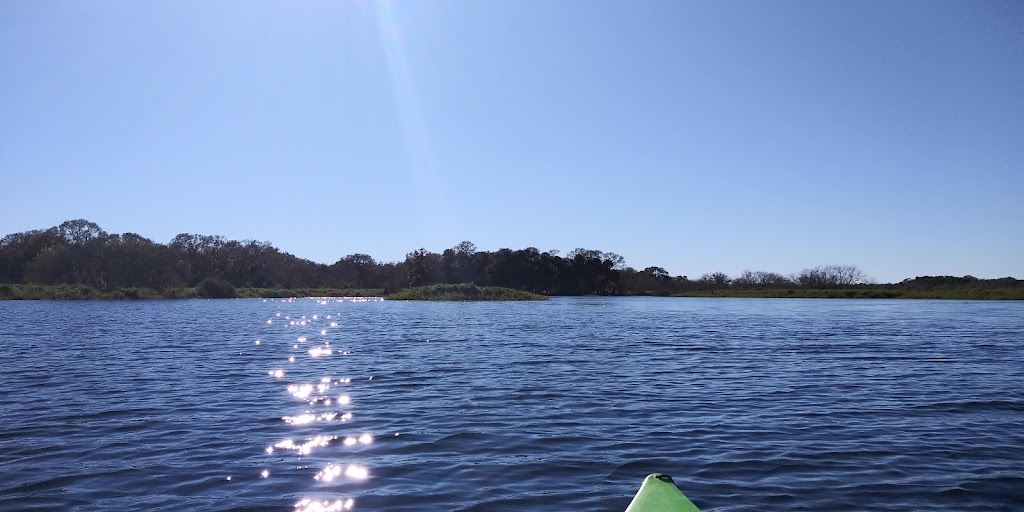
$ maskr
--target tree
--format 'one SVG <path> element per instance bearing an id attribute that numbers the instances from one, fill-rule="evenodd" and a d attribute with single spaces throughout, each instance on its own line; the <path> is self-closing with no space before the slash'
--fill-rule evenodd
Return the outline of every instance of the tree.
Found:
<path id="1" fill-rule="evenodd" d="M 26 282 L 42 284 L 78 284 L 73 267 L 73 258 L 70 250 L 66 245 L 54 244 L 43 249 L 25 267 L 24 274 Z"/>
<path id="2" fill-rule="evenodd" d="M 472 242 L 464 241 L 445 251 L 441 256 L 442 275 L 446 283 L 453 283 L 483 282 L 478 267 L 477 247 Z"/>
<path id="3" fill-rule="evenodd" d="M 162 288 L 178 281 L 174 273 L 174 256 L 167 247 L 134 233 L 126 233 L 121 235 L 111 235 L 107 237 L 105 254 L 101 266 L 102 280 L 107 288 L 122 287 L 141 287 Z"/>
<path id="4" fill-rule="evenodd" d="M 712 289 L 725 289 L 730 285 L 731 281 L 730 277 L 726 274 L 722 272 L 716 272 L 712 273 L 706 273 L 701 276 L 699 280 L 701 284 Z"/>
<path id="5" fill-rule="evenodd" d="M 101 288 L 195 286 L 211 278 L 206 287 L 216 294 L 210 283 L 224 283 L 233 287 L 288 288 L 351 287 L 396 290 L 406 286 L 468 282 L 501 286 L 549 294 L 668 294 L 682 290 L 788 286 L 821 287 L 854 286 L 870 282 L 866 275 L 853 265 L 827 265 L 807 269 L 789 277 L 773 272 L 744 270 L 735 280 L 722 272 L 709 273 L 692 282 L 685 276 L 672 277 L 663 267 L 651 266 L 639 271 L 626 265 L 625 259 L 616 253 L 578 247 L 561 258 L 557 250 L 541 252 L 535 247 L 513 250 L 506 247 L 493 252 L 481 251 L 470 241 L 464 241 L 438 255 L 423 248 L 410 252 L 402 262 L 381 263 L 364 253 L 351 254 L 328 266 L 281 251 L 268 242 L 228 240 L 220 236 L 179 233 L 166 246 L 134 233 L 108 234 L 93 222 L 78 218 L 48 229 L 11 234 L 0 239 L 0 282 L 16 283 L 85 284 Z M 1019 286 L 1017 279 L 981 280 L 973 277 L 927 276 L 903 282 L 900 287 L 998 287 Z"/>
<path id="6" fill-rule="evenodd" d="M 576 285 L 575 293 L 607 295 L 621 291 L 618 287 L 621 272 L 615 267 L 624 265 L 624 260 L 619 256 L 613 253 L 605 253 L 600 251 L 577 248 L 570 252 L 567 256 L 569 260 Z"/>
<path id="7" fill-rule="evenodd" d="M 669 274 L 663 267 L 652 266 L 644 269 L 638 272 L 631 268 L 627 267 L 621 271 L 621 279 L 624 293 L 632 293 L 662 295 L 668 295 L 677 290 L 676 284 Z"/>
<path id="8" fill-rule="evenodd" d="M 66 260 L 62 260 L 61 265 L 66 267 L 62 272 L 62 282 L 101 286 L 105 285 L 100 267 L 104 256 L 104 245 L 108 237 L 107 233 L 95 223 L 82 219 L 64 221 L 56 229 L 60 243 L 69 248 L 66 254 Z M 54 264 L 56 260 L 48 259 L 45 263 L 41 262 L 42 266 Z"/>
<path id="9" fill-rule="evenodd" d="M 378 263 L 368 254 L 357 253 L 346 256 L 331 266 L 332 285 L 338 287 L 365 288 L 377 286 Z"/>
<path id="10" fill-rule="evenodd" d="M 669 279 L 669 274 L 664 268 L 660 267 L 656 267 L 652 266 L 644 269 L 643 273 L 650 277 L 654 279 L 660 280 Z"/>
<path id="11" fill-rule="evenodd" d="M 802 270 L 796 278 L 797 283 L 804 287 L 813 288 L 821 288 L 844 287 L 867 283 L 868 279 L 866 275 L 858 268 L 852 265 L 826 265 Z"/>
<path id="12" fill-rule="evenodd" d="M 27 265 L 35 259 L 43 251 L 49 247 L 63 244 L 55 227 L 45 230 L 36 230 L 10 234 L 0 239 L 0 282 L 17 283 L 26 282 L 25 274 Z"/>
<path id="13" fill-rule="evenodd" d="M 422 248 L 407 254 L 405 262 L 406 266 L 407 286 L 421 286 L 433 284 L 441 282 L 441 262 L 440 255 L 428 251 L 424 248 Z"/>
<path id="14" fill-rule="evenodd" d="M 182 233 L 174 237 L 170 243 L 170 247 L 179 255 L 180 260 L 186 264 L 188 271 L 186 281 L 189 286 L 194 286 L 207 277 L 214 277 L 223 278 L 219 275 L 218 268 L 221 264 L 216 258 L 218 250 L 226 244 L 226 240 L 220 236 L 216 236 Z"/>
<path id="15" fill-rule="evenodd" d="M 76 245 L 81 246 L 99 240 L 105 239 L 108 234 L 95 223 L 82 219 L 77 219 L 63 222 L 57 227 L 58 235 L 70 245 Z"/>
<path id="16" fill-rule="evenodd" d="M 755 287 L 764 288 L 774 288 L 794 285 L 794 283 L 784 276 L 774 272 L 756 271 L 744 270 L 739 277 L 733 279 L 732 285 L 741 288 L 751 288 Z"/>

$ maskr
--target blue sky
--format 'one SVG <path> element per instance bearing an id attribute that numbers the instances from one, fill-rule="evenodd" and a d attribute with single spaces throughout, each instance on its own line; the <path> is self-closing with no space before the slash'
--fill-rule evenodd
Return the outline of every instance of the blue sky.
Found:
<path id="1" fill-rule="evenodd" d="M 53 226 L 74 217 L 92 220 L 111 233 L 134 232 L 163 243 L 182 232 L 264 240 L 298 256 L 329 263 L 356 251 L 394 262 L 420 246 L 437 252 L 468 239 L 484 250 L 529 247 L 566 251 L 580 247 L 620 253 L 636 269 L 659 264 L 675 275 L 766 270 L 786 273 L 821 264 L 855 264 L 879 281 L 945 274 L 1024 278 L 1024 5 L 1015 1 L 553 1 L 51 1 L 0 2 L 0 176 L 3 186 L 0 234 Z"/>

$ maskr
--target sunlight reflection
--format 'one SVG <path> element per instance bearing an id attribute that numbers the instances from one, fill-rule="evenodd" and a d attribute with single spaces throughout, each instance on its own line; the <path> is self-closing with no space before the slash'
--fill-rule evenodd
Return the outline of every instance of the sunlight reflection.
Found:
<path id="1" fill-rule="evenodd" d="M 304 399 L 308 397 L 312 392 L 313 386 L 309 384 L 305 384 L 301 385 L 289 385 L 287 389 L 293 396 L 297 398 Z"/>
<path id="2" fill-rule="evenodd" d="M 265 319 L 267 331 L 278 330 L 278 336 L 264 335 L 260 339 L 250 338 L 257 345 L 263 345 L 263 338 L 267 338 L 267 346 L 260 349 L 279 348 L 285 353 L 278 354 L 280 364 L 286 357 L 289 370 L 287 374 L 283 368 L 271 368 L 269 374 L 272 378 L 281 379 L 291 397 L 307 402 L 296 404 L 304 409 L 289 411 L 292 415 L 280 417 L 284 423 L 295 428 L 294 437 L 288 438 L 284 436 L 263 445 L 263 456 L 283 464 L 292 457 L 315 473 L 314 479 L 322 484 L 330 482 L 334 485 L 369 479 L 370 468 L 357 459 L 329 462 L 337 451 L 356 453 L 364 449 L 371 450 L 375 440 L 373 435 L 361 429 L 346 433 L 328 431 L 332 428 L 341 429 L 353 420 L 353 398 L 339 387 L 332 392 L 331 386 L 349 385 L 345 390 L 351 392 L 352 377 L 325 376 L 326 370 L 319 379 L 306 373 L 313 368 L 304 365 L 325 365 L 331 356 L 343 357 L 352 354 L 351 350 L 342 350 L 344 344 L 332 339 L 330 330 L 339 327 L 343 319 L 341 312 L 313 315 L 288 315 L 283 312 L 278 312 Z M 295 512 L 343 511 L 354 508 L 353 498 L 329 494 L 303 499 L 295 504 Z M 278 466 L 269 463 L 265 468 L 257 469 L 261 478 L 279 480 Z M 363 302 L 369 299 L 345 298 L 338 302 Z M 282 302 L 297 303 L 303 299 L 290 299 Z M 333 300 L 316 300 L 322 306 Z M 292 351 L 287 348 L 288 340 L 292 342 Z M 315 308 L 322 311 L 330 308 Z"/>
<path id="3" fill-rule="evenodd" d="M 266 449 L 268 454 L 272 454 L 276 449 L 285 450 L 289 450 L 297 452 L 299 456 L 312 454 L 311 453 L 314 448 L 319 448 L 328 446 L 330 442 L 337 439 L 337 436 L 330 436 L 324 435 L 314 437 L 301 444 L 297 444 L 290 439 L 283 440 Z"/>
<path id="4" fill-rule="evenodd" d="M 303 499 L 295 505 L 296 512 L 336 512 L 344 510 L 348 510 L 352 508 L 354 504 L 354 500 L 350 498 L 345 500 L 335 500 L 334 502 L 324 501 L 315 501 L 308 499 Z"/>
<path id="5" fill-rule="evenodd" d="M 317 420 L 317 416 L 313 414 L 304 414 L 296 416 L 286 416 L 282 418 L 285 422 L 291 425 L 303 425 L 311 423 Z"/>
<path id="6" fill-rule="evenodd" d="M 304 425 L 316 422 L 326 422 L 334 420 L 338 415 L 337 413 L 326 413 L 317 415 L 308 412 L 304 414 L 296 416 L 285 416 L 281 419 L 290 425 Z M 347 413 L 340 418 L 344 421 L 351 419 L 351 413 Z"/>
<path id="7" fill-rule="evenodd" d="M 325 396 L 318 396 L 306 401 L 310 405 L 315 405 L 319 403 L 329 406 L 334 402 L 329 397 Z"/>
<path id="8" fill-rule="evenodd" d="M 318 481 L 324 481 L 328 482 L 341 475 L 342 471 L 341 467 L 333 464 L 327 464 L 329 465 L 322 470 L 313 478 Z"/>
<path id="9" fill-rule="evenodd" d="M 373 443 L 373 437 L 368 434 L 363 434 L 357 438 L 352 436 L 346 437 L 343 441 L 344 446 L 353 446 L 357 444 L 362 444 L 367 445 Z"/>
<path id="10" fill-rule="evenodd" d="M 368 478 L 368 470 L 364 467 L 351 464 L 346 468 L 345 475 L 351 478 L 362 480 Z"/>
<path id="11" fill-rule="evenodd" d="M 332 355 L 332 350 L 329 348 L 318 347 L 314 347 L 308 351 L 311 357 L 316 358 L 324 356 L 328 356 Z"/>
<path id="12" fill-rule="evenodd" d="M 332 464 L 329 464 L 313 478 L 318 481 L 330 482 L 343 474 L 350 478 L 361 480 L 368 478 L 368 471 L 365 467 L 359 466 L 355 464 L 351 464 L 343 470 L 340 465 Z"/>

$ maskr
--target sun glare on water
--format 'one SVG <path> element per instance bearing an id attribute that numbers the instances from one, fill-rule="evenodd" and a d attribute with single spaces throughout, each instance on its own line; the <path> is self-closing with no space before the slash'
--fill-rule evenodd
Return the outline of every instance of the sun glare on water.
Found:
<path id="1" fill-rule="evenodd" d="M 301 406 L 283 399 L 280 405 L 291 413 L 281 416 L 282 424 L 308 437 L 298 438 L 287 435 L 272 444 L 263 446 L 262 451 L 269 460 L 286 463 L 292 471 L 296 463 L 303 467 L 316 466 L 318 460 L 323 461 L 320 470 L 311 479 L 315 490 L 338 489 L 369 479 L 371 470 L 351 457 L 373 447 L 374 437 L 370 432 L 339 433 L 332 430 L 352 419 L 353 393 L 338 393 L 330 388 L 337 386 L 352 386 L 353 377 L 324 375 L 324 370 L 341 368 L 330 361 L 330 355 L 348 355 L 354 352 L 347 347 L 343 350 L 332 347 L 344 347 L 346 343 L 341 331 L 327 327 L 337 326 L 343 315 L 339 313 L 303 315 L 282 315 L 288 322 L 261 322 L 264 328 L 257 351 L 264 356 L 273 356 L 276 350 L 281 362 L 286 361 L 291 364 L 289 373 L 279 368 L 271 369 L 268 374 L 292 400 L 301 400 Z M 295 504 L 295 511 L 302 512 L 351 510 L 356 502 L 352 497 L 332 497 L 328 496 L 305 498 Z M 317 301 L 304 302 L 292 299 L 286 302 L 289 308 L 302 304 L 313 304 L 316 309 L 338 307 L 332 303 L 324 305 Z M 268 480 L 287 471 L 270 466 L 259 472 L 261 478 Z M 311 347 L 307 344 L 310 333 L 319 333 L 321 345 Z M 340 457 L 349 461 L 345 463 L 322 459 Z M 317 425 L 322 425 L 320 433 L 308 431 L 318 429 Z M 295 356 L 309 354 L 304 359 Z"/>

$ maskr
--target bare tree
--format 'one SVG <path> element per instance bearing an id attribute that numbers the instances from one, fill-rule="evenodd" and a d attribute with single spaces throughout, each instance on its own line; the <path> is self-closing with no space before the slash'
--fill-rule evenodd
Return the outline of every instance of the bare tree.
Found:
<path id="1" fill-rule="evenodd" d="M 801 286 L 816 288 L 841 287 L 867 283 L 869 281 L 865 273 L 857 267 L 853 265 L 825 265 L 809 269 L 805 269 L 800 272 L 796 279 Z"/>
<path id="2" fill-rule="evenodd" d="M 732 282 L 734 286 L 745 287 L 779 287 L 788 286 L 794 284 L 791 280 L 781 274 L 773 272 L 744 270 L 739 277 L 735 278 Z"/>

